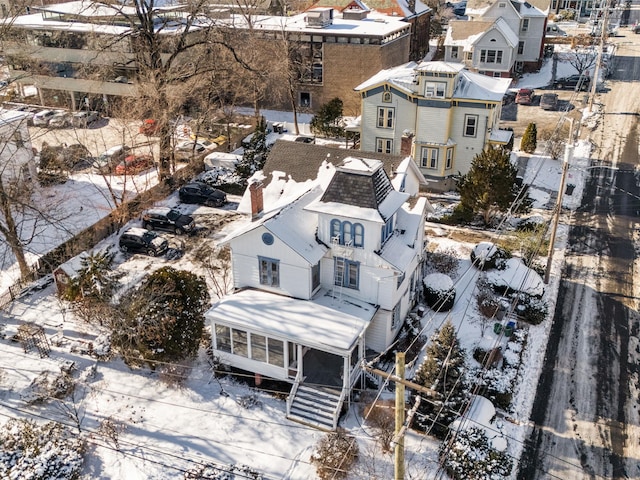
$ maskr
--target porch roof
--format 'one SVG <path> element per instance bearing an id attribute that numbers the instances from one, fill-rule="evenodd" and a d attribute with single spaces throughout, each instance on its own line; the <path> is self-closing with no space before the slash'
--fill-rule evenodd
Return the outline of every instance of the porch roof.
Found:
<path id="1" fill-rule="evenodd" d="M 339 350 L 348 352 L 367 328 L 378 307 L 342 294 L 334 296 L 332 291 L 322 290 L 311 300 L 302 300 L 257 290 L 248 289 L 225 297 L 206 312 L 207 319 L 222 324 L 273 337 L 327 351 Z"/>

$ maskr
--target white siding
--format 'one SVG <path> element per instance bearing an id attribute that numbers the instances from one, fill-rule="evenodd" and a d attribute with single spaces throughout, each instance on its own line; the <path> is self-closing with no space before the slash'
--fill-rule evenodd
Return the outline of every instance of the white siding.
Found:
<path id="1" fill-rule="evenodd" d="M 300 256 L 276 237 L 273 245 L 265 245 L 261 240 L 262 233 L 267 231 L 264 227 L 260 227 L 255 230 L 232 240 L 234 285 L 235 288 L 252 287 L 284 294 L 307 300 L 311 297 L 311 266 Z M 259 266 L 258 257 L 265 257 L 279 261 L 279 287 L 266 286 L 260 283 Z"/>
<path id="2" fill-rule="evenodd" d="M 471 162 L 475 156 L 483 151 L 485 143 L 485 137 L 487 130 L 487 117 L 489 110 L 484 109 L 466 108 L 462 107 L 455 110 L 453 121 L 455 127 L 452 135 L 457 144 L 454 168 L 455 171 L 459 171 L 464 174 L 468 172 L 470 168 Z M 478 125 L 477 132 L 475 137 L 470 137 L 464 136 L 465 115 L 476 115 L 478 118 Z"/>
<path id="3" fill-rule="evenodd" d="M 414 131 L 415 125 L 415 105 L 399 96 L 392 94 L 391 102 L 382 102 L 382 92 L 363 99 L 361 126 L 362 124 L 361 147 L 361 151 L 376 151 L 376 138 L 385 138 L 393 140 L 393 154 L 400 154 L 401 142 L 402 133 L 406 130 Z M 377 128 L 378 111 L 378 107 L 394 109 L 395 117 L 393 128 Z"/>
<path id="4" fill-rule="evenodd" d="M 488 32 L 475 44 L 473 58 L 473 63 L 474 67 L 480 70 L 503 71 L 508 71 L 513 64 L 514 49 L 508 45 L 502 34 L 498 30 L 494 29 Z M 481 62 L 481 50 L 497 50 L 502 51 L 502 58 L 500 63 L 495 63 Z"/>
<path id="5" fill-rule="evenodd" d="M 417 117 L 416 136 L 416 142 L 427 142 L 445 144 L 450 136 L 450 127 L 451 113 L 453 109 L 421 107 Z M 420 165 L 421 152 L 416 150 L 415 154 L 418 161 L 418 165 Z"/>
<path id="6" fill-rule="evenodd" d="M 390 325 L 391 321 L 391 312 L 384 310 L 379 310 L 372 320 L 369 327 L 366 332 L 365 339 L 366 348 L 379 352 L 384 351 L 391 342 L 392 338 L 391 337 Z"/>

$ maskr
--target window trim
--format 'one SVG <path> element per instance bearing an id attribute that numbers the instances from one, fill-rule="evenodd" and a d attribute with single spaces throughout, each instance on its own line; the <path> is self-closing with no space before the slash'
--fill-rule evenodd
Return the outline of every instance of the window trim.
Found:
<path id="1" fill-rule="evenodd" d="M 395 107 L 378 107 L 377 120 L 377 127 L 385 129 L 393 129 L 395 125 Z"/>
<path id="2" fill-rule="evenodd" d="M 524 18 L 522 21 L 521 31 L 524 32 L 528 31 L 529 25 L 529 20 L 528 18 Z"/>
<path id="3" fill-rule="evenodd" d="M 393 139 L 384 138 L 380 137 L 376 137 L 376 153 L 384 153 L 393 154 Z"/>
<path id="4" fill-rule="evenodd" d="M 279 287 L 280 285 L 279 281 L 280 277 L 280 270 L 279 268 L 280 260 L 275 259 L 267 257 L 258 256 L 259 268 L 259 279 L 260 285 L 263 285 L 273 287 Z M 267 270 L 263 271 L 263 262 L 266 269 Z M 273 276 L 274 270 L 276 274 L 274 280 Z"/>
<path id="5" fill-rule="evenodd" d="M 425 97 L 434 98 L 446 98 L 446 82 L 425 82 Z"/>
<path id="6" fill-rule="evenodd" d="M 464 122 L 464 126 L 463 137 L 477 137 L 478 130 L 479 116 L 470 114 L 465 114 Z M 473 123 L 473 125 L 470 124 Z"/>
<path id="7" fill-rule="evenodd" d="M 337 260 L 340 258 L 344 261 L 344 269 L 342 277 L 342 285 L 337 285 L 334 278 L 334 285 L 356 290 L 359 290 L 360 262 L 348 259 L 343 257 L 334 257 L 334 272 L 337 267 Z M 353 279 L 353 283 L 351 282 L 352 278 L 352 273 L 354 274 Z"/>
<path id="8" fill-rule="evenodd" d="M 445 168 L 446 170 L 450 170 L 452 168 L 453 164 L 453 153 L 454 149 L 452 148 L 447 148 L 446 153 L 446 159 Z"/>
<path id="9" fill-rule="evenodd" d="M 524 40 L 520 40 L 518 44 L 517 50 L 517 54 L 519 55 L 523 55 L 524 54 L 525 46 L 525 42 Z"/>
<path id="10" fill-rule="evenodd" d="M 428 169 L 437 170 L 439 167 L 439 148 L 435 147 L 422 147 L 421 166 Z"/>

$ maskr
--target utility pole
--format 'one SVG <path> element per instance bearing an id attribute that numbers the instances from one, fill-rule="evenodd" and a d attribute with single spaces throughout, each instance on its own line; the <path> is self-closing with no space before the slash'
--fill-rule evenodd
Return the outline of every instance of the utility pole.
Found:
<path id="1" fill-rule="evenodd" d="M 573 119 L 569 118 L 570 123 L 569 136 L 565 148 L 560 187 L 558 193 L 554 219 L 552 227 L 548 250 L 548 255 L 544 279 L 544 283 L 548 284 L 549 280 L 557 229 L 562 208 L 562 202 L 568 168 L 569 161 L 572 155 L 573 149 Z"/>
<path id="2" fill-rule="evenodd" d="M 404 435 L 399 435 L 404 425 L 405 393 L 405 387 L 403 383 L 396 383 L 395 410 L 395 445 L 394 452 L 395 456 L 394 471 L 394 480 L 404 480 L 405 467 L 404 464 Z M 405 352 L 396 352 L 396 369 L 397 375 L 404 380 L 405 374 Z"/>
<path id="3" fill-rule="evenodd" d="M 589 95 L 588 110 L 592 110 L 594 100 L 597 88 L 600 66 L 602 59 L 605 41 L 608 34 L 608 21 L 610 5 L 610 0 L 605 1 L 605 8 L 601 25 L 600 39 L 596 62 L 593 78 L 591 84 L 591 91 Z"/>
<path id="4" fill-rule="evenodd" d="M 380 376 L 394 382 L 396 386 L 395 407 L 395 432 L 394 437 L 391 443 L 394 445 L 394 480 L 404 480 L 404 436 L 407 430 L 407 426 L 411 421 L 419 406 L 421 401 L 421 395 L 416 396 L 416 401 L 414 405 L 408 413 L 406 425 L 404 416 L 405 408 L 405 386 L 431 398 L 437 398 L 440 394 L 436 391 L 405 379 L 405 352 L 396 352 L 396 375 L 372 367 L 363 362 L 361 367 L 369 372 Z"/>

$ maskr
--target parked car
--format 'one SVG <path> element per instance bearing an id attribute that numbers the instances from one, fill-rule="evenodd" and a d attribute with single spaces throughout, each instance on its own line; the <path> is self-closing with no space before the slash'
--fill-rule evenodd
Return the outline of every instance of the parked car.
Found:
<path id="1" fill-rule="evenodd" d="M 464 0 L 456 3 L 451 3 L 447 2 L 447 6 L 452 9 L 453 13 L 457 16 L 464 16 L 466 10 L 467 2 L 468 1 Z"/>
<path id="2" fill-rule="evenodd" d="M 118 145 L 113 147 L 112 147 L 98 156 L 93 163 L 94 170 L 101 173 L 111 173 L 119 163 L 121 163 L 129 154 L 131 150 L 131 147 L 124 145 Z"/>
<path id="3" fill-rule="evenodd" d="M 554 93 L 545 93 L 541 95 L 540 102 L 540 107 L 545 110 L 557 110 L 558 106 L 558 95 Z"/>
<path id="4" fill-rule="evenodd" d="M 590 78 L 586 76 L 577 74 L 562 78 L 556 80 L 554 84 L 556 89 L 569 89 L 587 91 L 590 87 Z"/>
<path id="5" fill-rule="evenodd" d="M 33 115 L 33 126 L 47 126 L 50 120 L 57 112 L 53 110 L 43 110 Z"/>
<path id="6" fill-rule="evenodd" d="M 182 214 L 180 211 L 166 207 L 159 207 L 145 211 L 142 217 L 143 225 L 146 229 L 153 230 L 161 230 L 170 231 L 178 234 L 182 234 L 192 232 L 195 228 L 195 222 L 192 216 Z"/>
<path id="7" fill-rule="evenodd" d="M 58 112 L 51 116 L 49 121 L 48 126 L 52 128 L 65 128 L 71 126 L 71 115 L 66 112 Z"/>
<path id="8" fill-rule="evenodd" d="M 313 137 L 301 136 L 297 136 L 294 141 L 296 142 L 303 143 L 315 143 L 315 139 Z"/>
<path id="9" fill-rule="evenodd" d="M 191 140 L 203 141 L 207 141 L 217 145 L 217 146 L 221 145 L 227 141 L 227 137 L 224 135 L 220 135 L 216 137 L 209 137 L 205 135 L 200 135 L 192 134 L 189 136 Z"/>
<path id="10" fill-rule="evenodd" d="M 200 140 L 196 141 L 190 140 L 189 140 L 178 143 L 174 150 L 174 155 L 177 160 L 182 160 L 187 161 L 193 157 L 202 156 L 207 154 L 216 149 L 218 145 L 208 140 Z"/>
<path id="11" fill-rule="evenodd" d="M 181 202 L 201 204 L 213 207 L 218 207 L 223 205 L 227 202 L 226 194 L 221 191 L 203 183 L 189 183 L 179 189 L 179 198 Z"/>
<path id="12" fill-rule="evenodd" d="M 640 34 L 640 24 L 638 24 L 633 26 L 632 30 L 634 34 Z"/>
<path id="13" fill-rule="evenodd" d="M 121 162 L 116 167 L 114 172 L 118 175 L 126 175 L 136 174 L 154 166 L 153 158 L 149 155 L 129 155 Z"/>
<path id="14" fill-rule="evenodd" d="M 92 123 L 98 120 L 100 116 L 99 112 L 95 111 L 80 111 L 74 113 L 72 117 L 72 125 L 77 128 L 85 128 Z"/>
<path id="15" fill-rule="evenodd" d="M 159 126 L 156 120 L 152 119 L 145 119 L 139 128 L 139 133 L 148 136 L 154 135 L 158 132 Z"/>
<path id="16" fill-rule="evenodd" d="M 533 101 L 534 93 L 534 89 L 523 88 L 518 90 L 517 95 L 516 93 L 515 103 L 522 105 L 531 105 Z"/>
<path id="17" fill-rule="evenodd" d="M 122 234 L 119 240 L 119 249 L 124 252 L 143 253 L 152 256 L 159 256 L 165 254 L 168 250 L 168 241 L 154 232 L 137 227 L 131 227 Z"/>
<path id="18" fill-rule="evenodd" d="M 546 27 L 546 36 L 549 37 L 565 37 L 569 35 L 564 31 L 558 27 L 558 25 L 552 22 L 549 22 Z"/>

